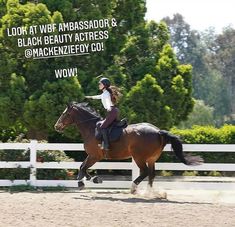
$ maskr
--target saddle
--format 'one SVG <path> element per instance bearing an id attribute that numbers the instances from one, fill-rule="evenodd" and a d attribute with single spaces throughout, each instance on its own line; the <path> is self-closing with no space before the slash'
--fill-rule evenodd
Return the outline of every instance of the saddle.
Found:
<path id="1" fill-rule="evenodd" d="M 123 119 L 119 121 L 115 121 L 107 128 L 108 134 L 109 143 L 110 142 L 114 142 L 119 140 L 123 132 L 123 129 L 127 127 L 128 126 L 127 119 L 123 118 L 125 119 Z M 101 123 L 102 122 L 98 122 L 95 131 L 95 138 L 100 141 L 102 140 L 102 136 L 100 127 Z"/>

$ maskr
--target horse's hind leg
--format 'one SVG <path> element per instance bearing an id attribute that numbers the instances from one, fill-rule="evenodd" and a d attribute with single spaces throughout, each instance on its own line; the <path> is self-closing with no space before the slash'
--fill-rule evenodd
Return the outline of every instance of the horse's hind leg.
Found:
<path id="1" fill-rule="evenodd" d="M 140 175 L 134 180 L 132 184 L 131 191 L 132 194 L 136 193 L 137 187 L 142 180 L 148 176 L 148 168 L 145 162 L 137 160 L 135 160 L 135 161 L 137 165 L 140 169 Z"/>
<path id="2" fill-rule="evenodd" d="M 156 151 L 158 152 L 154 152 L 154 156 L 153 156 L 148 159 L 147 160 L 149 170 L 148 175 L 149 179 L 148 180 L 149 185 L 152 189 L 154 179 L 156 174 L 155 173 L 155 165 L 156 159 L 157 161 L 162 153 L 162 148 L 160 148 Z"/>
<path id="3" fill-rule="evenodd" d="M 155 176 L 155 160 L 154 162 L 150 161 L 152 162 L 148 162 L 148 170 L 149 168 L 148 175 L 149 179 L 148 180 L 149 186 L 152 187 Z"/>

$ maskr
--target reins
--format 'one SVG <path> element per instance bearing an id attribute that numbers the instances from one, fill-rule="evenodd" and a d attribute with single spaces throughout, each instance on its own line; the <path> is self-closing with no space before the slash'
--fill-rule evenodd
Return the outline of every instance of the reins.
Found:
<path id="1" fill-rule="evenodd" d="M 100 117 L 92 117 L 94 118 L 90 118 L 80 122 L 76 121 L 78 120 L 76 118 L 74 122 L 77 126 L 84 123 L 87 122 L 94 120 L 100 119 Z M 70 114 L 68 114 L 70 118 L 71 118 Z M 76 110 L 78 109 L 76 108 L 75 108 Z"/>
<path id="2" fill-rule="evenodd" d="M 75 121 L 76 127 L 80 128 L 79 127 L 79 125 L 83 124 L 83 123 L 98 119 L 99 119 L 99 117 L 95 117 L 93 118 L 92 118 L 85 120 L 81 122 L 79 122 Z M 84 138 L 84 141 L 86 141 L 90 136 L 91 138 L 92 134 L 89 135 Z"/>
<path id="3" fill-rule="evenodd" d="M 94 117 L 96 118 L 91 118 L 78 123 L 79 122 L 76 122 L 78 125 L 83 123 L 97 119 L 99 119 L 99 117 Z"/>

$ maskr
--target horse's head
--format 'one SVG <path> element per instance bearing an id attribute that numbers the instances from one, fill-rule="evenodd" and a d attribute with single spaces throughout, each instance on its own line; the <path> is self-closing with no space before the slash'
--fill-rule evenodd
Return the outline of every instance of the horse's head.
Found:
<path id="1" fill-rule="evenodd" d="M 76 109 L 72 106 L 74 105 L 69 104 L 68 103 L 66 108 L 61 115 L 54 126 L 54 127 L 56 131 L 61 132 L 63 131 L 66 126 L 67 128 L 67 126 L 72 124 L 75 123 L 75 115 Z"/>
<path id="2" fill-rule="evenodd" d="M 78 103 L 72 102 L 72 103 L 67 105 L 66 109 L 64 110 L 62 114 L 57 121 L 54 127 L 56 131 L 61 132 L 65 129 L 64 128 L 70 125 L 75 123 L 78 125 L 82 123 L 87 123 L 96 120 L 96 121 L 101 118 L 100 117 L 93 109 L 88 106 L 88 103 Z"/>

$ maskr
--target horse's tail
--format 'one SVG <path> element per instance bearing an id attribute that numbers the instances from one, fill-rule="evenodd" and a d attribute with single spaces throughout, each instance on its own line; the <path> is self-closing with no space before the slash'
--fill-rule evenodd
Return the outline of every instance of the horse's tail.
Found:
<path id="1" fill-rule="evenodd" d="M 181 140 L 176 136 L 172 134 L 167 131 L 163 130 L 160 130 L 159 132 L 163 137 L 166 143 L 171 143 L 172 148 L 176 155 L 178 157 L 180 161 L 187 165 L 199 165 L 203 163 L 203 159 L 199 156 L 184 155 L 183 150 L 183 148 Z"/>

